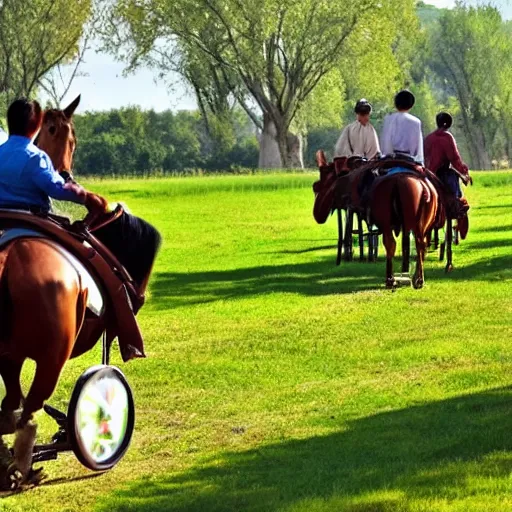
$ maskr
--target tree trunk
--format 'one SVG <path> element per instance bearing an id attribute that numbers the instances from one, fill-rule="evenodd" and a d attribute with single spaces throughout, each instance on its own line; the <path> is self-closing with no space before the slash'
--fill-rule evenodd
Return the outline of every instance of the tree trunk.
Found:
<path id="1" fill-rule="evenodd" d="M 302 139 L 300 135 L 295 135 L 289 132 L 283 135 L 282 133 L 278 134 L 275 124 L 266 113 L 264 115 L 263 130 L 259 137 L 260 149 L 258 167 L 265 169 L 292 168 L 304 168 Z"/>
<path id="2" fill-rule="evenodd" d="M 277 132 L 274 124 L 268 115 L 265 113 L 263 117 L 263 129 L 259 139 L 260 146 L 258 167 L 265 169 L 277 169 L 282 167 L 282 163 L 279 146 L 276 138 Z"/>

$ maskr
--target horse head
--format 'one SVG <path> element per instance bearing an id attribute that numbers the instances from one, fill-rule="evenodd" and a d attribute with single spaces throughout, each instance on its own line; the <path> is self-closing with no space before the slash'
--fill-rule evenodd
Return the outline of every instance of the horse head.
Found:
<path id="1" fill-rule="evenodd" d="M 80 95 L 63 110 L 57 109 L 50 109 L 45 111 L 42 126 L 36 142 L 39 148 L 46 152 L 51 159 L 55 169 L 58 171 L 70 171 L 72 167 L 73 157 L 77 142 L 72 117 L 80 101 Z"/>

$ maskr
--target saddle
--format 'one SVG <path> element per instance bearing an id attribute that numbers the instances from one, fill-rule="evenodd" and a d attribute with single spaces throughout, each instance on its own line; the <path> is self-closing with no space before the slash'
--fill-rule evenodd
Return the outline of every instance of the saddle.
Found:
<path id="1" fill-rule="evenodd" d="M 90 226 L 81 221 L 71 223 L 68 218 L 49 214 L 37 214 L 25 211 L 6 209 L 0 209 L 0 230 L 22 227 L 35 230 L 64 248 L 79 260 L 91 275 L 98 280 L 111 308 L 107 308 L 106 324 L 110 326 L 112 340 L 117 335 L 123 359 L 127 360 L 126 347 L 143 347 L 142 337 L 135 318 L 136 314 L 144 302 L 144 296 L 139 294 L 137 285 L 123 266 L 107 247 L 96 238 L 92 233 L 119 218 L 124 213 L 120 204 L 115 210 L 101 218 L 94 219 Z M 130 306 L 129 311 L 121 305 L 126 302 L 127 297 Z"/>

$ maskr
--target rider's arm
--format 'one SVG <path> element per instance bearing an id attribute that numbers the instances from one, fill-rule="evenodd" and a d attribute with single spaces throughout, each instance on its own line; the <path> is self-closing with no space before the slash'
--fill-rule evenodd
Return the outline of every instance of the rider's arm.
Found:
<path id="1" fill-rule="evenodd" d="M 344 128 L 335 146 L 334 157 L 348 157 L 352 156 L 352 152 L 350 146 L 348 133 L 350 124 Z"/>
<path id="2" fill-rule="evenodd" d="M 468 175 L 469 173 L 467 165 L 463 162 L 457 147 L 455 139 L 451 133 L 447 133 L 448 137 L 446 137 L 446 153 L 449 160 L 452 166 L 460 173 L 464 175 Z"/>
<path id="3" fill-rule="evenodd" d="M 381 152 L 378 137 L 374 127 L 370 124 L 370 129 L 368 135 L 366 139 L 365 156 L 366 158 L 371 159 L 375 158 L 380 155 Z"/>
<path id="4" fill-rule="evenodd" d="M 424 165 L 424 157 L 423 138 L 421 122 L 419 122 L 418 125 L 417 138 L 417 142 L 416 140 L 417 147 L 415 152 L 416 158 L 417 161 Z"/>
<path id="5" fill-rule="evenodd" d="M 42 155 L 38 154 L 33 156 L 28 163 L 26 169 L 28 178 L 31 179 L 32 183 L 50 197 L 58 200 L 71 201 L 77 203 L 83 204 L 85 200 L 85 192 L 80 186 L 70 187 L 66 185 L 62 177 L 56 172 L 50 159 L 46 154 Z"/>

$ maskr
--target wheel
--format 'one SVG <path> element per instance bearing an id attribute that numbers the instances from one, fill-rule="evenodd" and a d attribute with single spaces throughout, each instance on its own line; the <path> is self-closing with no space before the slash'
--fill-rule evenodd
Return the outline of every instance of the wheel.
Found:
<path id="1" fill-rule="evenodd" d="M 133 432 L 135 416 L 133 396 L 130 388 L 122 372 L 117 367 L 100 365 L 88 369 L 82 374 L 74 388 L 68 410 L 68 420 L 69 438 L 73 451 L 80 462 L 88 468 L 94 471 L 102 471 L 110 469 L 119 462 L 124 455 L 130 443 Z"/>

